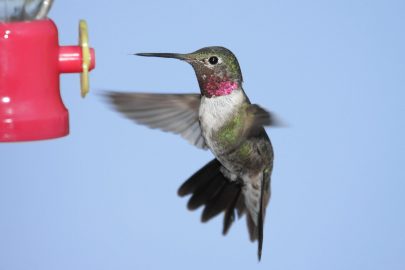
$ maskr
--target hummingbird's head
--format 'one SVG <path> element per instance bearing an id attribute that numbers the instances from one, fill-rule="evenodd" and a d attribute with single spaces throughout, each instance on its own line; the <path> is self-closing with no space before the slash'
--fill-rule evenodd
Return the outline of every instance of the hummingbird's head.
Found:
<path id="1" fill-rule="evenodd" d="M 174 58 L 186 61 L 192 65 L 196 74 L 202 94 L 207 97 L 220 96 L 226 95 L 232 93 L 232 91 L 241 87 L 243 80 L 238 61 L 234 54 L 229 50 L 223 47 L 219 47 L 206 47 L 189 54 L 163 53 L 142 53 L 136 54 L 142 56 L 149 56 L 170 58 Z"/>

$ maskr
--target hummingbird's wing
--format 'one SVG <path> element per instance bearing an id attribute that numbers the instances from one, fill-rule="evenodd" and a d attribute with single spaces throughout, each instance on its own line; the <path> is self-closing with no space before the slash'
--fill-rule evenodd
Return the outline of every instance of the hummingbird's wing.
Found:
<path id="1" fill-rule="evenodd" d="M 245 122 L 244 133 L 243 137 L 247 137 L 256 135 L 261 131 L 263 126 L 280 126 L 282 125 L 278 118 L 275 115 L 275 114 L 268 111 L 256 104 L 250 104 L 246 109 L 247 119 Z"/>
<path id="2" fill-rule="evenodd" d="M 127 118 L 131 119 L 140 124 L 143 124 L 154 129 L 160 129 L 164 131 L 175 133 L 180 135 L 192 144 L 199 148 L 206 149 L 207 147 L 201 133 L 198 113 L 201 96 L 200 94 L 164 94 L 142 93 L 107 92 L 106 96 L 114 106 L 116 110 L 124 114 Z"/>

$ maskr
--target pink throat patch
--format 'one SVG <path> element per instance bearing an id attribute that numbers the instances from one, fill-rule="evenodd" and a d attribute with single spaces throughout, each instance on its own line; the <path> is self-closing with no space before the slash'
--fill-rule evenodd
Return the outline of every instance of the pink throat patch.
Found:
<path id="1" fill-rule="evenodd" d="M 219 81 L 211 80 L 205 85 L 204 89 L 208 97 L 217 96 L 221 96 L 230 94 L 234 90 L 238 88 L 238 83 L 237 83 L 233 81 Z"/>

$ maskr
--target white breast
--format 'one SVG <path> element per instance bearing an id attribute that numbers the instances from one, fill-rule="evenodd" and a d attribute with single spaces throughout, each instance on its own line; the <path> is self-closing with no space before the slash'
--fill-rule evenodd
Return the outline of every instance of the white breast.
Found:
<path id="1" fill-rule="evenodd" d="M 199 111 L 199 115 L 202 134 L 208 146 L 212 149 L 211 136 L 212 132 L 216 131 L 224 125 L 244 101 L 245 97 L 243 92 L 240 88 L 232 92 L 231 94 L 222 96 L 207 98 L 203 96 L 201 100 Z"/>

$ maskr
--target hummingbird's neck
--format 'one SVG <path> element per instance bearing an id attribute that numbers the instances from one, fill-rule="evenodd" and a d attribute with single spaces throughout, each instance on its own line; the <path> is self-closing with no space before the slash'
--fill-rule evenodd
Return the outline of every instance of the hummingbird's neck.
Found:
<path id="1" fill-rule="evenodd" d="M 200 82 L 200 87 L 203 95 L 209 98 L 216 96 L 222 96 L 231 94 L 234 90 L 238 89 L 241 86 L 239 82 L 230 79 L 225 77 L 221 77 L 213 75 L 212 75 L 207 78 L 207 79 Z"/>

